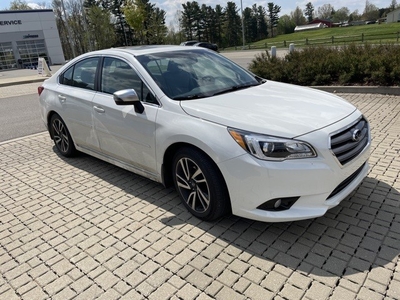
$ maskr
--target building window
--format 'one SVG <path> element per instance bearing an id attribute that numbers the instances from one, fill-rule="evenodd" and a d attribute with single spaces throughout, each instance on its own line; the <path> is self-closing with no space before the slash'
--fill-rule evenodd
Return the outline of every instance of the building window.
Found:
<path id="1" fill-rule="evenodd" d="M 0 43 L 0 70 L 14 69 L 18 67 L 17 66 L 13 51 L 11 42 L 8 42 L 4 43 Z"/>
<path id="2" fill-rule="evenodd" d="M 22 68 L 36 68 L 38 64 L 38 57 L 42 57 L 46 60 L 47 64 L 49 64 L 47 51 L 44 40 L 34 40 L 30 41 L 18 41 L 17 46 L 21 60 Z"/>

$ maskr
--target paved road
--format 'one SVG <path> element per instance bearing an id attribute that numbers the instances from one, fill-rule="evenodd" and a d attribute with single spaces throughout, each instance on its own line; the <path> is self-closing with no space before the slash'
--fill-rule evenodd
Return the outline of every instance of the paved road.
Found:
<path id="1" fill-rule="evenodd" d="M 20 137 L 26 136 L 46 130 L 44 125 L 40 117 L 38 102 L 37 98 L 35 94 L 13 97 L 10 98 L 0 99 L 0 129 L 1 127 L 0 136 L 0 142 Z"/>
<path id="2" fill-rule="evenodd" d="M 221 53 L 221 54 L 230 59 L 241 66 L 247 69 L 253 58 L 257 55 L 266 51 L 267 50 L 247 50 L 243 51 L 239 51 L 225 52 Z M 278 49 L 277 52 L 277 57 L 281 57 L 285 56 L 288 52 L 287 50 L 282 49 Z"/>
<path id="3" fill-rule="evenodd" d="M 181 204 L 175 191 L 106 163 L 85 155 L 72 159 L 66 159 L 59 156 L 46 132 L 0 144 L 0 299 L 108 299 L 230 299 L 311 299 L 400 299 L 400 160 L 400 97 L 362 94 L 342 95 L 361 109 L 370 120 L 373 134 L 371 170 L 362 184 L 349 198 L 320 218 L 298 222 L 268 224 L 235 217 L 226 217 L 212 223 L 202 222 L 190 215 Z"/>

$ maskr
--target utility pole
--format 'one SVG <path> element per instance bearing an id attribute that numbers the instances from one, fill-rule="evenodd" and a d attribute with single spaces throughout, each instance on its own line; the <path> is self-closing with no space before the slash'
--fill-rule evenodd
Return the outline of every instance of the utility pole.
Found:
<path id="1" fill-rule="evenodd" d="M 245 39 L 244 24 L 243 8 L 242 0 L 241 1 L 241 17 L 242 29 L 242 33 L 243 47 L 243 51 L 245 48 Z"/>

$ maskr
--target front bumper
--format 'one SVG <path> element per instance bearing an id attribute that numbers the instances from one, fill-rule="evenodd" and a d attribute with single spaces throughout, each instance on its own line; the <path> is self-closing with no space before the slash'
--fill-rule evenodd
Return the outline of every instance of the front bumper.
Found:
<path id="1" fill-rule="evenodd" d="M 275 162 L 259 160 L 248 154 L 220 163 L 219 167 L 226 181 L 230 195 L 233 214 L 239 216 L 261 221 L 282 222 L 314 218 L 324 215 L 328 209 L 337 205 L 355 189 L 367 175 L 369 169 L 368 160 L 370 153 L 370 136 L 368 144 L 358 156 L 343 167 L 329 149 L 329 134 L 347 123 L 343 120 L 334 125 L 298 138 L 309 143 L 318 151 L 318 157 L 310 159 L 287 160 L 282 162 Z M 300 197 L 289 209 L 277 211 L 265 210 L 257 208 L 262 204 L 272 199 L 287 198 Z"/>

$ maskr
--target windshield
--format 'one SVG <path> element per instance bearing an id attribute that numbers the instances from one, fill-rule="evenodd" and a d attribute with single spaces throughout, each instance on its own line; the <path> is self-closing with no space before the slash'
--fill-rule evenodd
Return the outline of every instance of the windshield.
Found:
<path id="1" fill-rule="evenodd" d="M 186 100 L 202 98 L 229 92 L 248 87 L 260 84 L 263 80 L 257 78 L 252 74 L 233 63 L 224 57 L 207 50 L 200 49 L 198 50 L 164 52 L 138 56 L 137 59 L 148 72 L 163 91 L 169 98 L 177 100 Z"/>

